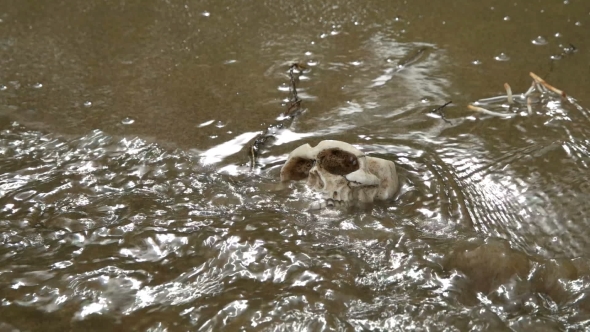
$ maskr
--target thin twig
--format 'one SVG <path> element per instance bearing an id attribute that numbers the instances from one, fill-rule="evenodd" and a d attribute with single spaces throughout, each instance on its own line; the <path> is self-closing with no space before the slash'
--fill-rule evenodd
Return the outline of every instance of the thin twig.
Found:
<path id="1" fill-rule="evenodd" d="M 258 147 L 255 142 L 254 144 L 251 145 L 249 150 L 250 164 L 250 170 L 253 170 L 255 166 L 259 151 Z"/>
<path id="2" fill-rule="evenodd" d="M 535 90 L 536 84 L 536 83 L 534 80 L 531 84 L 531 87 L 525 92 L 523 96 L 526 97 L 528 97 L 530 93 L 531 93 Z"/>
<path id="3" fill-rule="evenodd" d="M 289 103 L 289 107 L 285 113 L 284 115 L 286 116 L 290 116 L 294 114 L 299 110 L 300 110 L 301 102 L 301 100 L 299 99 Z"/>
<path id="4" fill-rule="evenodd" d="M 297 89 L 298 76 L 295 76 L 294 71 L 296 68 L 300 73 L 307 68 L 297 63 L 293 63 L 289 68 L 290 84 L 290 100 L 288 104 L 288 108 L 284 115 L 287 116 L 292 116 L 296 114 L 300 110 L 301 100 L 298 96 Z"/>
<path id="5" fill-rule="evenodd" d="M 397 65 L 398 68 L 404 68 L 418 61 L 426 51 L 429 48 L 423 47 L 422 47 L 405 59 L 402 59 Z"/>
<path id="6" fill-rule="evenodd" d="M 506 84 L 505 82 L 504 87 L 507 93 L 507 99 L 509 104 L 513 104 L 513 102 L 512 91 L 510 86 L 507 82 Z"/>
<path id="7" fill-rule="evenodd" d="M 552 86 L 546 82 L 541 78 L 537 75 L 532 72 L 530 72 L 530 76 L 532 77 L 534 81 L 540 84 L 550 90 L 560 95 L 564 98 L 566 98 L 566 93 L 563 91 L 556 88 Z"/>
<path id="8" fill-rule="evenodd" d="M 446 117 L 444 113 L 444 108 L 450 104 L 452 103 L 452 101 L 448 101 L 448 102 L 441 106 L 437 107 L 437 108 L 430 111 L 430 113 L 435 113 L 441 116 L 441 117 L 446 123 L 451 124 L 452 124 L 452 122 L 446 118 Z"/>
<path id="9" fill-rule="evenodd" d="M 275 126 L 276 128 L 280 129 L 284 127 L 284 121 L 294 118 L 300 112 L 302 100 L 298 97 L 297 84 L 299 81 L 299 75 L 308 68 L 298 63 L 294 63 L 289 66 L 289 76 L 290 80 L 289 93 L 289 101 L 287 104 L 287 109 L 284 114 L 285 118 L 282 122 Z M 267 145 L 269 139 L 275 136 L 270 132 L 272 125 L 264 132 L 257 136 L 253 143 L 249 148 L 248 152 L 250 160 L 250 170 L 254 169 L 261 150 Z"/>
<path id="10" fill-rule="evenodd" d="M 515 115 L 512 113 L 508 113 L 508 114 L 491 111 L 482 107 L 477 106 L 470 104 L 469 103 L 468 108 L 474 111 L 477 111 L 485 114 L 502 117 L 511 117 Z"/>

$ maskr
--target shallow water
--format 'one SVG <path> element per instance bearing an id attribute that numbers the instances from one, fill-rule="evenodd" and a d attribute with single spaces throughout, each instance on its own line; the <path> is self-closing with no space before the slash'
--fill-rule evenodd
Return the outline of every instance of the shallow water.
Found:
<path id="1" fill-rule="evenodd" d="M 407 331 L 583 331 L 590 328 L 589 187 L 586 182 L 590 157 L 589 67 L 590 7 L 585 1 L 394 1 L 374 0 L 361 3 L 337 0 L 307 2 L 169 1 L 43 1 L 2 0 L 0 16 L 0 331 Z M 301 184 L 280 185 L 278 171 L 290 151 L 303 143 L 316 143 L 323 139 L 342 139 L 370 154 L 396 162 L 403 187 L 397 199 L 364 209 L 330 209 L 315 214 L 305 211 L 315 196 Z M 307 65 L 297 86 L 304 111 L 275 134 L 254 171 L 249 171 L 248 147 L 258 134 L 280 123 L 289 89 L 288 67 L 293 61 Z M 531 94 L 531 112 L 520 97 L 509 107 L 502 84 L 509 82 L 516 97 L 531 87 L 530 70 L 567 93 L 567 98 L 542 90 Z M 480 106 L 510 116 L 498 117 L 469 110 L 466 105 L 478 101 Z M 447 122 L 431 111 L 451 100 L 443 110 Z"/>

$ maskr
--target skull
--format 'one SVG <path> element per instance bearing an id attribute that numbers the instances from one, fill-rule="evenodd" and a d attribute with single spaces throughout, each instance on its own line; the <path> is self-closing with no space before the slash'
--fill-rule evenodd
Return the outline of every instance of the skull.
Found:
<path id="1" fill-rule="evenodd" d="M 322 194 L 323 202 L 312 204 L 311 209 L 323 208 L 327 205 L 342 204 L 370 203 L 376 200 L 385 200 L 391 198 L 397 192 L 399 185 L 395 165 L 392 161 L 366 156 L 359 150 L 347 143 L 334 140 L 324 140 L 314 147 L 307 144 L 302 145 L 291 152 L 286 162 L 281 169 L 280 176 L 282 182 L 306 180 L 308 186 Z"/>

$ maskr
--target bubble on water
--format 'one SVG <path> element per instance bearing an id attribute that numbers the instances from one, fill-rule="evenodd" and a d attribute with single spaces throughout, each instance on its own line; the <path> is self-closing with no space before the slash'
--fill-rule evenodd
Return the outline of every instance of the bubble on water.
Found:
<path id="1" fill-rule="evenodd" d="M 300 75 L 299 78 L 300 81 L 309 81 L 310 79 L 310 77 L 306 75 Z"/>
<path id="2" fill-rule="evenodd" d="M 331 31 L 330 34 L 334 36 L 335 35 L 337 35 L 341 32 L 337 31 Z"/>
<path id="3" fill-rule="evenodd" d="M 559 38 L 563 35 L 562 34 L 558 32 L 553 35 L 557 38 Z"/>
<path id="4" fill-rule="evenodd" d="M 502 19 L 505 21 L 509 21 L 512 19 L 508 16 L 506 16 Z"/>
<path id="5" fill-rule="evenodd" d="M 535 45 L 546 45 L 548 43 L 546 39 L 542 36 L 537 36 L 536 38 L 532 40 L 532 43 Z"/>
<path id="6" fill-rule="evenodd" d="M 323 33 L 320 35 L 320 39 L 321 37 L 322 39 L 327 37 L 328 35 L 324 33 Z"/>
<path id="7" fill-rule="evenodd" d="M 430 97 L 424 97 L 420 99 L 420 102 L 425 104 L 433 102 L 433 99 Z"/>
<path id="8" fill-rule="evenodd" d="M 222 128 L 225 127 L 226 123 L 225 125 L 222 121 L 216 121 L 218 122 L 214 125 L 218 128 Z"/>
<path id="9" fill-rule="evenodd" d="M 4 91 L 7 90 L 7 86 L 3 85 L 0 85 L 0 91 Z"/>
<path id="10" fill-rule="evenodd" d="M 358 66 L 362 65 L 363 62 L 361 61 L 353 61 L 349 64 L 352 64 L 354 66 Z"/>
<path id="11" fill-rule="evenodd" d="M 202 16 L 209 17 L 210 16 L 210 12 L 206 11 L 204 11 L 203 13 L 202 11 Z"/>
<path id="12" fill-rule="evenodd" d="M 550 58 L 552 60 L 558 60 L 562 59 L 562 56 L 558 54 L 559 55 L 551 55 Z"/>
<path id="13" fill-rule="evenodd" d="M 92 102 L 90 101 L 86 101 L 82 104 L 86 107 L 90 107 L 92 106 Z"/>
<path id="14" fill-rule="evenodd" d="M 569 4 L 569 0 L 564 0 L 563 3 L 563 4 L 567 4 L 565 5 Z"/>
<path id="15" fill-rule="evenodd" d="M 510 60 L 510 57 L 505 54 L 506 53 L 503 53 L 503 52 L 493 58 L 497 61 L 506 61 Z"/>
<path id="16" fill-rule="evenodd" d="M 32 87 L 36 89 L 39 89 L 43 87 L 43 84 L 38 82 L 34 84 L 33 85 Z"/>
<path id="17" fill-rule="evenodd" d="M 318 61 L 314 60 L 309 60 L 308 62 L 307 60 L 307 65 L 310 66 L 316 66 L 318 65 Z"/>
<path id="18" fill-rule="evenodd" d="M 482 61 L 478 59 L 475 60 L 471 62 L 473 63 L 471 64 L 476 65 L 481 65 L 482 63 Z"/>
<path id="19" fill-rule="evenodd" d="M 307 56 L 313 55 L 312 54 L 312 52 L 308 51 L 307 50 L 304 54 Z"/>
<path id="20" fill-rule="evenodd" d="M 124 118 L 121 122 L 121 123 L 125 125 L 130 125 L 134 123 L 135 121 L 135 120 L 129 117 Z"/>
<path id="21" fill-rule="evenodd" d="M 578 21 L 576 22 L 575 23 L 576 26 L 580 26 L 583 24 L 579 21 Z"/>

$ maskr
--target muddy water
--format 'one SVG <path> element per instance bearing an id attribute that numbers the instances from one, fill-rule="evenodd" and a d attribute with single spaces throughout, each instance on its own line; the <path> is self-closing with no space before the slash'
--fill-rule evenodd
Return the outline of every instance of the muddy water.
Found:
<path id="1" fill-rule="evenodd" d="M 65 1 L 0 0 L 0 327 L 2 331 L 407 331 L 582 331 L 590 328 L 590 230 L 587 177 L 590 150 L 589 77 L 590 4 L 583 0 L 549 1 L 322 1 Z M 377 204 L 370 209 L 340 209 L 309 213 L 304 209 L 315 198 L 303 185 L 278 186 L 278 169 L 293 147 L 327 138 L 346 140 L 369 154 L 395 161 L 399 168 L 403 191 L 394 201 Z M 296 60 L 310 68 L 300 77 L 299 92 L 305 111 L 276 134 L 276 140 L 261 154 L 258 169 L 249 172 L 247 147 L 258 134 L 277 122 L 288 94 L 287 66 Z M 531 70 L 571 96 L 566 100 L 552 93 L 532 94 L 531 115 L 522 99 L 510 107 L 502 96 L 506 81 L 518 95 L 531 87 Z M 500 117 L 473 112 L 465 106 L 479 99 L 486 108 L 512 116 Z M 431 111 L 449 100 L 454 102 L 443 110 L 449 124 Z"/>

